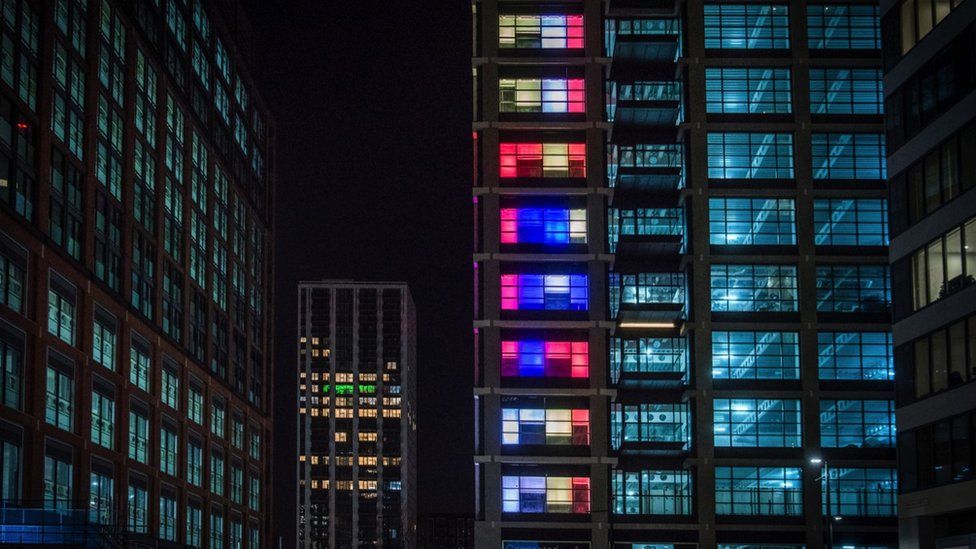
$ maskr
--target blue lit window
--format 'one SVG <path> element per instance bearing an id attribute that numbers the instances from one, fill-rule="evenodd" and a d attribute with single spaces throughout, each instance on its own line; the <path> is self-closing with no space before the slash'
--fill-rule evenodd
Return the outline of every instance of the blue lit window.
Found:
<path id="1" fill-rule="evenodd" d="M 812 114 L 841 114 L 874 115 L 883 113 L 883 93 L 882 70 L 878 68 L 810 68 L 810 108 Z"/>
<path id="2" fill-rule="evenodd" d="M 619 301 L 624 304 L 640 305 L 662 303 L 684 303 L 685 297 L 685 279 L 683 273 L 651 273 L 623 274 L 611 273 L 611 281 L 616 280 L 618 284 L 611 284 L 619 289 L 620 294 Z"/>
<path id="3" fill-rule="evenodd" d="M 502 310 L 569 310 L 586 311 L 588 304 L 588 280 L 586 274 L 502 274 L 501 278 Z"/>
<path id="4" fill-rule="evenodd" d="M 821 447 L 830 448 L 894 448 L 895 424 L 894 402 L 889 400 L 820 400 Z"/>
<path id="5" fill-rule="evenodd" d="M 790 179 L 794 178 L 793 159 L 793 135 L 788 133 L 759 133 L 729 132 L 727 133 L 707 133 L 708 175 L 709 179 Z"/>
<path id="6" fill-rule="evenodd" d="M 885 332 L 818 332 L 818 352 L 819 378 L 826 380 L 894 380 L 892 337 L 891 333 Z"/>
<path id="7" fill-rule="evenodd" d="M 827 483 L 825 478 L 822 482 L 823 493 L 821 505 L 823 513 L 839 517 L 894 517 L 897 513 L 897 473 L 895 469 L 879 468 L 831 468 L 827 472 L 829 479 L 830 504 L 831 510 L 827 511 Z"/>
<path id="8" fill-rule="evenodd" d="M 821 265 L 816 268 L 816 278 L 817 310 L 821 312 L 888 312 L 891 297 L 888 267 L 883 265 Z"/>
<path id="9" fill-rule="evenodd" d="M 622 444 L 633 443 L 690 443 L 690 412 L 687 403 L 656 403 L 624 404 L 614 403 L 611 413 L 611 446 L 618 450 Z"/>
<path id="10" fill-rule="evenodd" d="M 713 415 L 714 443 L 716 447 L 789 447 L 793 448 L 801 446 L 801 421 L 800 401 L 793 399 L 715 399 Z"/>
<path id="11" fill-rule="evenodd" d="M 886 178 L 885 138 L 883 134 L 832 134 L 815 133 L 811 135 L 813 179 L 818 180 L 844 180 L 855 179 L 882 180 Z"/>
<path id="12" fill-rule="evenodd" d="M 690 472 L 682 470 L 647 470 L 631 471 L 613 470 L 612 487 L 614 502 L 614 513 L 621 515 L 691 515 L 693 495 L 692 480 Z"/>
<path id="13" fill-rule="evenodd" d="M 790 70 L 786 68 L 706 68 L 706 112 L 711 113 L 736 114 L 766 114 L 791 112 L 791 85 Z"/>
<path id="14" fill-rule="evenodd" d="M 789 11 L 787 5 L 762 4 L 705 4 L 704 9 L 705 33 L 705 49 L 789 49 Z"/>
<path id="15" fill-rule="evenodd" d="M 797 310 L 797 282 L 796 267 L 788 265 L 744 265 L 732 264 L 726 265 L 719 264 L 711 266 L 711 311 L 749 312 L 788 312 Z"/>
<path id="16" fill-rule="evenodd" d="M 717 245 L 796 245 L 795 209 L 794 201 L 790 199 L 760 198 L 729 198 L 717 197 L 709 199 L 709 214 L 710 244 Z"/>
<path id="17" fill-rule="evenodd" d="M 644 337 L 632 339 L 612 338 L 611 343 L 611 370 L 616 380 L 621 372 L 637 373 L 660 372 L 686 372 L 688 363 L 687 348 L 687 340 L 682 337 Z"/>
<path id="18" fill-rule="evenodd" d="M 716 515 L 774 516 L 799 516 L 803 514 L 802 473 L 801 468 L 761 467 L 715 467 Z"/>
<path id="19" fill-rule="evenodd" d="M 500 212 L 501 222 L 501 244 L 520 244 L 524 243 L 543 244 L 586 244 L 586 209 L 550 208 L 502 208 Z"/>
<path id="20" fill-rule="evenodd" d="M 861 4 L 857 5 L 811 5 L 807 6 L 808 22 L 808 44 L 811 49 L 880 49 L 881 45 L 879 6 L 875 4 Z"/>
<path id="21" fill-rule="evenodd" d="M 833 199 L 814 199 L 814 236 L 816 245 L 877 246 L 888 246 L 888 229 L 887 199 L 857 199 L 835 198 Z"/>
<path id="22" fill-rule="evenodd" d="M 717 379 L 799 379 L 799 349 L 798 334 L 794 332 L 713 331 L 712 336 L 712 376 Z"/>

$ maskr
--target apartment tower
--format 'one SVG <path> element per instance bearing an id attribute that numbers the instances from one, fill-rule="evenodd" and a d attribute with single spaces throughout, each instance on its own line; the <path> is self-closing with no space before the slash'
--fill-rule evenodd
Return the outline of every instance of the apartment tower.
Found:
<path id="1" fill-rule="evenodd" d="M 976 4 L 956 1 L 882 1 L 884 38 L 886 116 L 889 156 L 894 322 L 900 498 L 899 507 L 899 544 L 903 548 L 976 547 L 976 483 L 973 476 L 976 461 L 971 441 L 976 435 L 976 357 L 976 183 Z"/>
<path id="2" fill-rule="evenodd" d="M 629 0 L 537 1 L 475 0 L 473 12 L 475 278 L 476 546 L 480 548 L 736 548 L 893 547 L 896 543 L 896 481 L 886 176 L 879 7 L 870 1 L 793 2 Z"/>
<path id="3" fill-rule="evenodd" d="M 326 549 L 370 546 L 416 548 L 417 511 L 416 506 L 416 312 L 407 284 L 399 282 L 320 281 L 299 283 L 298 346 L 299 397 L 298 446 L 298 548 Z"/>

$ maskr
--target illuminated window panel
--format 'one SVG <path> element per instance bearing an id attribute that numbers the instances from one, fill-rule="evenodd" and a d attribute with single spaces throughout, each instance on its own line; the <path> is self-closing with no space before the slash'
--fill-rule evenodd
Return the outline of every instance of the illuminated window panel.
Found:
<path id="1" fill-rule="evenodd" d="M 545 310 L 584 311 L 588 309 L 588 283 L 587 274 L 502 274 L 501 279 L 501 305 L 503 310 Z"/>
<path id="2" fill-rule="evenodd" d="M 822 332 L 817 334 L 818 340 L 818 354 L 819 378 L 827 380 L 841 379 L 880 380 L 894 380 L 892 334 L 885 332 Z"/>
<path id="3" fill-rule="evenodd" d="M 583 40 L 584 32 L 583 15 L 499 15 L 499 48 L 551 49 L 582 49 L 584 45 Z"/>
<path id="4" fill-rule="evenodd" d="M 706 4 L 704 8 L 705 40 L 706 49 L 785 49 L 790 47 L 789 22 L 789 9 L 788 5 L 768 4 Z"/>
<path id="5" fill-rule="evenodd" d="M 802 472 L 800 468 L 766 467 L 715 467 L 715 483 L 716 515 L 775 516 L 799 516 L 803 514 Z"/>
<path id="6" fill-rule="evenodd" d="M 875 517 L 893 517 L 897 515 L 898 476 L 896 469 L 878 468 L 840 468 L 830 467 L 828 472 L 829 482 L 821 479 L 822 487 L 821 509 L 824 514 L 828 514 L 827 505 L 829 499 L 831 508 L 830 514 L 834 516 Z M 827 494 L 828 488 L 830 493 L 829 498 Z"/>
<path id="7" fill-rule="evenodd" d="M 793 312 L 798 309 L 797 275 L 796 267 L 791 265 L 768 265 L 712 264 L 711 269 L 711 310 L 726 312 Z"/>
<path id="8" fill-rule="evenodd" d="M 793 135 L 789 133 L 711 132 L 707 134 L 707 145 L 708 179 L 794 179 L 793 154 Z"/>
<path id="9" fill-rule="evenodd" d="M 842 114 L 875 115 L 883 113 L 883 95 L 882 70 L 878 68 L 810 68 L 810 101 L 812 114 Z"/>
<path id="10" fill-rule="evenodd" d="M 589 409 L 502 408 L 502 445 L 589 445 L 590 436 L 589 425 Z"/>
<path id="11" fill-rule="evenodd" d="M 888 233 L 888 220 L 887 199 L 824 198 L 814 200 L 814 235 L 816 245 L 881 246 L 887 246 L 889 242 Z"/>
<path id="12" fill-rule="evenodd" d="M 883 180 L 887 178 L 885 136 L 881 134 L 862 133 L 858 134 L 815 133 L 811 135 L 813 178 L 817 180 Z"/>
<path id="13" fill-rule="evenodd" d="M 796 245 L 795 203 L 792 199 L 744 197 L 715 197 L 709 199 L 709 218 L 710 244 L 721 245 Z"/>
<path id="14" fill-rule="evenodd" d="M 500 143 L 500 178 L 586 178 L 586 143 Z"/>
<path id="15" fill-rule="evenodd" d="M 762 68 L 732 67 L 730 68 L 706 68 L 706 112 L 711 113 L 736 114 L 767 114 L 791 112 L 791 83 L 790 70 L 786 68 Z"/>
<path id="16" fill-rule="evenodd" d="M 506 513 L 547 513 L 586 514 L 590 512 L 590 479 L 585 477 L 541 476 L 514 476 L 504 475 L 502 479 L 502 511 Z"/>
<path id="17" fill-rule="evenodd" d="M 865 4 L 863 5 L 807 5 L 808 31 L 808 46 L 812 49 L 837 49 L 844 50 L 867 49 L 880 49 L 881 43 L 880 6 Z"/>
<path id="18" fill-rule="evenodd" d="M 821 446 L 829 448 L 894 448 L 895 424 L 894 402 L 889 400 L 820 400 Z"/>
<path id="19" fill-rule="evenodd" d="M 501 244 L 585 244 L 587 235 L 587 218 L 585 209 L 548 208 L 502 208 L 500 212 L 501 220 Z"/>
<path id="20" fill-rule="evenodd" d="M 557 377 L 586 379 L 589 373 L 588 341 L 543 341 L 523 340 L 521 341 L 501 341 L 502 363 L 501 373 L 502 377 Z"/>
<path id="21" fill-rule="evenodd" d="M 714 399 L 714 434 L 716 447 L 788 447 L 795 448 L 801 446 L 801 408 L 799 399 L 750 399 Z"/>
<path id="22" fill-rule="evenodd" d="M 499 106 L 500 112 L 507 113 L 585 113 L 585 80 L 581 78 L 561 79 L 539 78 L 500 78 L 499 83 Z"/>
<path id="23" fill-rule="evenodd" d="M 799 338 L 797 332 L 717 331 L 712 333 L 712 374 L 715 379 L 799 379 Z"/>

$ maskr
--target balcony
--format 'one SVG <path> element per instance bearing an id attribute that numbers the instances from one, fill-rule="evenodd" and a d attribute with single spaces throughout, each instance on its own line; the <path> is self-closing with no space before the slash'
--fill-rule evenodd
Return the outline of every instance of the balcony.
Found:
<path id="1" fill-rule="evenodd" d="M 672 69 L 681 51 L 680 21 L 676 19 L 666 18 L 649 19 L 608 19 L 606 23 L 605 44 L 607 55 L 613 58 L 613 65 L 665 65 L 666 69 Z"/>
<path id="2" fill-rule="evenodd" d="M 691 447 L 690 428 L 690 413 L 686 403 L 613 403 L 611 415 L 611 448 L 620 455 L 677 456 L 687 453 Z"/>
<path id="3" fill-rule="evenodd" d="M 624 274 L 610 272 L 610 300 L 611 318 L 615 318 L 620 328 L 637 327 L 669 327 L 684 318 L 686 297 L 684 272 L 667 272 Z"/>
<path id="4" fill-rule="evenodd" d="M 607 169 L 609 186 L 614 189 L 613 202 L 616 207 L 628 207 L 651 206 L 671 207 L 677 204 L 680 190 L 683 186 L 683 147 L 679 144 L 641 144 L 621 145 L 611 144 L 608 155 Z"/>
<path id="5" fill-rule="evenodd" d="M 680 256 L 685 250 L 685 233 L 684 210 L 680 208 L 672 208 L 621 210 L 610 208 L 609 213 L 608 239 L 610 251 L 615 254 L 615 265 L 626 265 L 638 268 L 642 266 L 677 268 Z"/>
<path id="6" fill-rule="evenodd" d="M 672 127 L 680 121 L 682 112 L 682 95 L 680 82 L 670 81 L 638 81 L 621 83 L 607 82 L 607 113 L 608 121 L 619 127 L 639 128 L 658 127 Z"/>
<path id="7" fill-rule="evenodd" d="M 611 342 L 610 365 L 611 383 L 623 389 L 674 389 L 683 387 L 688 382 L 688 359 L 687 342 L 685 338 L 678 336 L 666 337 L 613 338 Z"/>

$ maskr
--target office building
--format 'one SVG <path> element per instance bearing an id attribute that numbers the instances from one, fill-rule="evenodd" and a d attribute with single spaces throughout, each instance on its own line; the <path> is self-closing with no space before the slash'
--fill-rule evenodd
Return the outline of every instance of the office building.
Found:
<path id="1" fill-rule="evenodd" d="M 174 544 L 198 547 L 270 547 L 271 536 L 270 464 L 272 371 L 272 228 L 274 134 L 269 115 L 254 87 L 240 44 L 247 31 L 235 7 L 199 0 L 5 0 L 0 27 L 0 339 L 3 387 L 0 405 L 0 491 L 6 525 L 0 542 L 49 542 L 37 522 L 88 516 L 86 531 L 98 530 L 99 546 Z M 23 508 L 45 508 L 43 513 L 17 515 Z"/>
<path id="2" fill-rule="evenodd" d="M 885 1 L 881 4 L 884 33 L 885 90 L 891 218 L 891 252 L 893 288 L 899 475 L 899 543 L 902 548 L 976 547 L 976 482 L 973 478 L 974 458 L 971 441 L 976 432 L 976 339 L 976 190 L 976 44 L 976 4 L 938 0 L 930 1 Z"/>
<path id="3" fill-rule="evenodd" d="M 370 546 L 416 548 L 416 313 L 407 284 L 396 282 L 317 281 L 299 283 L 298 343 L 299 379 L 297 528 L 299 548 L 324 549 Z"/>
<path id="4" fill-rule="evenodd" d="M 873 2 L 773 2 L 592 0 L 552 2 L 475 0 L 473 10 L 475 278 L 476 544 L 478 548 L 738 548 L 893 547 L 896 543 L 896 478 L 881 30 L 879 8 Z"/>

